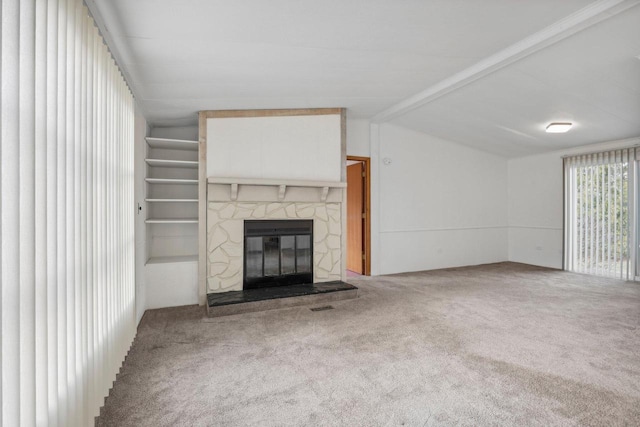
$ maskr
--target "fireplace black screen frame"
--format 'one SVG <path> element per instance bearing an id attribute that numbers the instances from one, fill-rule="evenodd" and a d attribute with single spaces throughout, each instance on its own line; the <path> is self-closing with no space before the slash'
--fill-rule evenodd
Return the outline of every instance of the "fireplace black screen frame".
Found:
<path id="1" fill-rule="evenodd" d="M 313 255 L 313 220 L 285 219 L 281 220 L 244 220 L 243 254 L 243 289 L 250 289 L 313 283 L 313 272 L 314 268 Z M 282 236 L 296 236 L 295 257 L 295 273 L 282 274 L 282 259 L 280 258 L 278 266 L 280 275 L 265 275 L 264 254 L 265 250 L 263 246 L 262 267 L 262 277 L 248 277 L 248 238 L 263 238 L 264 246 L 265 239 L 278 239 L 278 253 L 282 253 Z M 309 236 L 309 262 L 309 272 L 298 272 L 297 241 L 297 236 Z"/>

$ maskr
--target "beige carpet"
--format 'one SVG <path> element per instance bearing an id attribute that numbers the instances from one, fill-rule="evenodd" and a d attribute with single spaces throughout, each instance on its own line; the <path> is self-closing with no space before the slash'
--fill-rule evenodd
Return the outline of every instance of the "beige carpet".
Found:
<path id="1" fill-rule="evenodd" d="M 101 426 L 451 426 L 499 425 L 504 426 L 639 426 L 640 418 L 640 285 L 509 263 L 351 280 L 361 291 L 359 299 L 334 303 L 334 310 L 314 312 L 302 307 L 211 319 L 204 318 L 203 308 L 191 307 L 148 311 L 143 318 L 134 345 L 97 423 Z"/>

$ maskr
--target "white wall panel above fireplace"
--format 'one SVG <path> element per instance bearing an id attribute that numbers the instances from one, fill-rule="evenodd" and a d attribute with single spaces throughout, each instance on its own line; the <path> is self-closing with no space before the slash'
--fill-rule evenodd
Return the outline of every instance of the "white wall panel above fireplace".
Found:
<path id="1" fill-rule="evenodd" d="M 337 181 L 341 181 L 341 118 L 339 114 L 269 117 L 226 117 L 207 120 L 207 157 L 206 161 L 207 177 L 234 177 L 271 179 L 295 179 Z"/>

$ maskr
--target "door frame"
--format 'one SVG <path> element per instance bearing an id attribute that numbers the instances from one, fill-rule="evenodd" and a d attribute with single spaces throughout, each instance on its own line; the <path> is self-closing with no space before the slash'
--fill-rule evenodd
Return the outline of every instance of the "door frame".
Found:
<path id="1" fill-rule="evenodd" d="M 371 276 L 371 204 L 370 163 L 370 157 L 351 156 L 347 155 L 346 160 L 357 161 L 363 162 L 364 166 L 363 171 L 364 169 L 364 212 L 365 216 L 363 237 L 364 259 L 363 274 L 367 276 Z"/>

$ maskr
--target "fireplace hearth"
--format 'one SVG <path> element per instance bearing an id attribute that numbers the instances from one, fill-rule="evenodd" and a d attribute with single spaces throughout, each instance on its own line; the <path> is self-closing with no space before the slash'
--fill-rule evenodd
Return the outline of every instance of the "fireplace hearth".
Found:
<path id="1" fill-rule="evenodd" d="M 245 220 L 244 225 L 244 266 L 243 289 L 250 289 L 313 283 L 313 220 Z"/>

